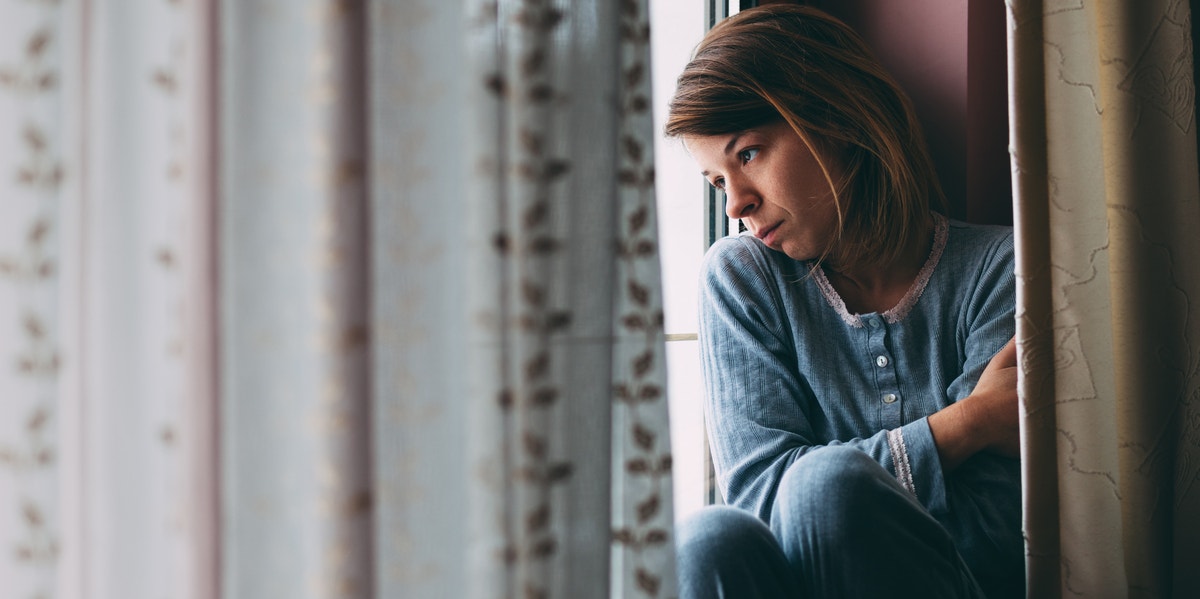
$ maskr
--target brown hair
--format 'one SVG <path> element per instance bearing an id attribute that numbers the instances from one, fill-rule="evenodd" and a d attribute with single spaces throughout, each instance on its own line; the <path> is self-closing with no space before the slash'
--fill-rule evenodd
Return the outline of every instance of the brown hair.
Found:
<path id="1" fill-rule="evenodd" d="M 850 270 L 871 262 L 890 263 L 906 248 L 914 231 L 928 231 L 931 211 L 945 213 L 945 201 L 911 103 L 899 86 L 873 57 L 861 38 L 843 23 L 812 7 L 774 4 L 746 10 L 717 24 L 705 37 L 678 79 L 665 128 L 667 136 L 707 136 L 732 134 L 783 120 L 795 130 L 817 159 L 831 185 L 841 227 L 821 258 L 840 270 Z M 839 169 L 829 169 L 829 159 L 837 160 Z M 832 179 L 831 172 L 841 172 L 838 182 Z"/>

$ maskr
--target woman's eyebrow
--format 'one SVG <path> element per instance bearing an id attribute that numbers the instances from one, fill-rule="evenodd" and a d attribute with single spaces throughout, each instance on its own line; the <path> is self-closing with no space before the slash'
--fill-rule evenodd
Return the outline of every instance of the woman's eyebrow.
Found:
<path id="1" fill-rule="evenodd" d="M 732 150 L 735 146 L 737 142 L 745 133 L 745 132 L 735 134 L 727 143 L 723 151 L 723 155 L 728 155 Z M 702 170 L 701 173 L 702 176 L 708 176 L 710 173 L 706 170 Z"/>
<path id="2" fill-rule="evenodd" d="M 739 139 L 746 133 L 742 132 L 734 135 L 732 139 L 728 142 L 724 149 L 724 154 L 729 154 L 732 150 L 736 144 Z"/>

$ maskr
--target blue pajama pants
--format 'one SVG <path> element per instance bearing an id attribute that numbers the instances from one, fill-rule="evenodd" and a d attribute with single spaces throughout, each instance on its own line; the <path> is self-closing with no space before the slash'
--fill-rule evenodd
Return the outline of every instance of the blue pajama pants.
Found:
<path id="1" fill-rule="evenodd" d="M 738 598 L 903 597 L 981 598 L 985 597 L 945 529 L 884 468 L 858 449 L 831 445 L 809 453 L 793 464 L 782 478 L 768 525 L 750 513 L 727 506 L 710 506 L 683 521 L 677 531 L 677 558 L 681 599 Z"/>

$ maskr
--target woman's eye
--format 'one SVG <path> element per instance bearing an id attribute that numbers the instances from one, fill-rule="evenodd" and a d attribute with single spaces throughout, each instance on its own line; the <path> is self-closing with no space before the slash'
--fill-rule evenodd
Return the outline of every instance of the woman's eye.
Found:
<path id="1" fill-rule="evenodd" d="M 719 178 L 712 181 L 711 184 L 713 187 L 719 190 L 723 190 L 724 188 L 725 181 L 723 178 Z"/>
<path id="2" fill-rule="evenodd" d="M 747 163 L 755 158 L 760 151 L 756 148 L 748 148 L 750 149 L 745 149 L 739 152 L 738 155 L 741 160 L 743 164 Z"/>

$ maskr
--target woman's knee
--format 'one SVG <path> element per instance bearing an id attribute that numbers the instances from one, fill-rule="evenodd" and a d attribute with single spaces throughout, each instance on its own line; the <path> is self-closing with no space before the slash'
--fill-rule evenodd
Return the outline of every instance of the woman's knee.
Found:
<path id="1" fill-rule="evenodd" d="M 693 514 L 680 522 L 676 529 L 678 553 L 681 561 L 696 562 L 701 567 L 710 567 L 711 563 L 725 561 L 731 556 L 743 555 L 750 549 L 761 544 L 774 542 L 769 528 L 760 520 L 748 512 L 727 506 L 710 506 Z"/>
<path id="2" fill-rule="evenodd" d="M 712 598 L 729 596 L 766 598 L 796 596 L 799 584 L 779 544 L 766 524 L 750 513 L 727 506 L 710 506 L 687 518 L 677 526 L 677 559 L 681 598 Z"/>
<path id="3" fill-rule="evenodd" d="M 822 526 L 838 528 L 848 520 L 861 520 L 866 514 L 870 514 L 880 492 L 890 492 L 891 476 L 867 454 L 858 449 L 842 446 L 831 446 L 815 450 L 796 461 L 782 477 L 776 496 L 776 502 L 772 512 L 771 523 L 778 535 L 782 528 Z M 819 528 L 808 533 L 819 533 Z"/>
<path id="4" fill-rule="evenodd" d="M 793 463 L 782 477 L 776 498 L 827 503 L 833 498 L 843 496 L 861 496 L 860 487 L 878 484 L 881 476 L 887 478 L 889 474 L 868 455 L 860 450 L 844 446 L 829 446 L 812 451 Z"/>

